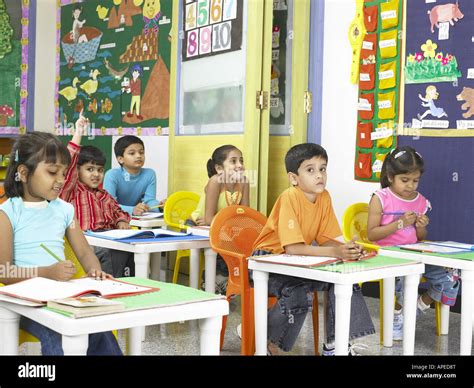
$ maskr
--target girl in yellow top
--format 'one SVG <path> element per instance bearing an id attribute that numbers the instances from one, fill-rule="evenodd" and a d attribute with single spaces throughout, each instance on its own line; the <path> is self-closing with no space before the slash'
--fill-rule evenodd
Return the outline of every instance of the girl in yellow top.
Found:
<path id="1" fill-rule="evenodd" d="M 187 221 L 187 224 L 204 225 L 210 225 L 217 212 L 228 206 L 235 205 L 239 205 L 249 206 L 249 183 L 247 178 L 244 174 L 245 171 L 242 153 L 238 148 L 232 145 L 223 145 L 214 150 L 211 159 L 208 160 L 207 165 L 209 180 L 205 187 L 197 208 L 191 215 L 191 219 Z M 221 256 L 217 254 L 216 269 L 216 289 L 219 293 L 224 294 L 226 289 L 228 274 L 227 266 Z"/>
<path id="2" fill-rule="evenodd" d="M 211 159 L 208 160 L 207 165 L 209 180 L 204 189 L 204 195 L 202 195 L 197 208 L 191 215 L 192 221 L 197 225 L 210 225 L 215 215 L 223 208 L 233 205 L 239 205 L 249 206 L 249 185 L 247 177 L 244 174 L 245 170 L 243 157 L 241 151 L 236 147 L 232 145 L 225 145 L 217 148 L 213 153 Z"/>

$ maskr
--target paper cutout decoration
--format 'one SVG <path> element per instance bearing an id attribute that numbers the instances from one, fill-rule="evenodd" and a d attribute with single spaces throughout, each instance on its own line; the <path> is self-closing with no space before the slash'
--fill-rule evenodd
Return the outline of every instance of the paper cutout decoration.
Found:
<path id="1" fill-rule="evenodd" d="M 466 101 L 461 107 L 462 110 L 467 110 L 467 111 L 463 113 L 463 117 L 467 119 L 473 116 L 474 116 L 474 89 L 472 88 L 464 87 L 462 92 L 458 95 L 457 94 L 456 99 L 459 101 Z"/>
<path id="2" fill-rule="evenodd" d="M 462 75 L 458 68 L 458 64 L 455 56 L 447 53 L 437 52 L 438 44 L 434 43 L 430 38 L 420 47 L 421 51 L 415 54 L 410 53 L 407 58 L 405 69 L 405 84 L 429 83 L 446 82 L 456 82 Z"/>
<path id="3" fill-rule="evenodd" d="M 13 36 L 13 29 L 10 23 L 10 18 L 7 13 L 6 6 L 4 0 L 0 0 L 0 59 L 1 59 L 12 51 L 12 45 L 11 41 Z"/>
<path id="4" fill-rule="evenodd" d="M 454 21 L 457 22 L 465 16 L 460 9 L 459 2 L 456 2 L 456 4 L 451 3 L 442 5 L 435 6 L 431 11 L 428 11 L 429 17 L 431 24 L 431 32 L 434 33 L 434 25 L 439 29 L 440 27 L 439 23 L 448 22 L 454 27 Z"/>
<path id="5" fill-rule="evenodd" d="M 5 105 L 0 106 L 0 126 L 6 126 L 8 118 L 13 118 L 15 115 L 13 108 L 8 105 L 5 104 Z"/>
<path id="6" fill-rule="evenodd" d="M 92 78 L 83 83 L 80 87 L 80 89 L 84 90 L 90 98 L 96 92 L 98 88 L 99 82 L 96 77 L 101 74 L 99 70 L 97 69 L 93 69 L 95 70 L 91 71 L 89 77 Z"/>
<path id="7" fill-rule="evenodd" d="M 447 117 L 446 112 L 441 108 L 435 106 L 434 100 L 436 100 L 440 97 L 436 87 L 431 85 L 426 88 L 426 94 L 424 98 L 421 94 L 418 95 L 421 101 L 422 101 L 421 105 L 428 108 L 422 115 L 418 114 L 417 119 L 422 120 L 428 115 L 438 118 Z"/>
<path id="8" fill-rule="evenodd" d="M 79 78 L 75 77 L 72 82 L 72 86 L 69 86 L 59 90 L 59 95 L 62 95 L 68 101 L 69 105 L 77 98 L 78 91 L 77 84 L 80 83 Z"/>
<path id="9" fill-rule="evenodd" d="M 350 25 L 348 33 L 349 42 L 351 46 L 352 50 L 352 56 L 351 75 L 350 79 L 352 84 L 356 84 L 359 79 L 359 72 L 360 60 L 362 45 L 363 38 L 366 34 L 366 31 L 364 21 L 364 0 L 356 0 L 356 15 Z"/>

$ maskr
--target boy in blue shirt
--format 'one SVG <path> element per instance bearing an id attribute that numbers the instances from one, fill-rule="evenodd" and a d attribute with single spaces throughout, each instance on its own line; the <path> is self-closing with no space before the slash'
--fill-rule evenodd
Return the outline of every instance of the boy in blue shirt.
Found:
<path id="1" fill-rule="evenodd" d="M 115 198 L 120 205 L 122 209 L 133 215 L 141 215 L 149 210 L 153 207 L 161 204 L 156 198 L 156 175 L 154 169 L 143 168 L 145 160 L 144 143 L 140 138 L 130 135 L 119 138 L 114 147 L 114 152 L 121 167 L 110 170 L 106 172 L 104 180 L 104 188 L 111 196 Z"/>

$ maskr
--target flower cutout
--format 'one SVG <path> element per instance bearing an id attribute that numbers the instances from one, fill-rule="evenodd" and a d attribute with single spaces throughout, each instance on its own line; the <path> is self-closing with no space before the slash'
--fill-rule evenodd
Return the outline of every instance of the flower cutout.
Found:
<path id="1" fill-rule="evenodd" d="M 438 52 L 440 53 L 437 53 L 435 57 L 436 61 L 440 62 L 442 61 L 444 57 L 442 52 Z"/>
<path id="2" fill-rule="evenodd" d="M 441 61 L 442 65 L 447 65 L 449 63 L 449 59 L 445 57 L 444 59 L 443 57 Z"/>
<path id="3" fill-rule="evenodd" d="M 448 60 L 448 61 L 452 61 L 454 57 L 453 55 L 449 54 L 447 54 L 446 57 Z"/>
<path id="4" fill-rule="evenodd" d="M 428 58 L 434 58 L 436 53 L 436 50 L 438 46 L 435 42 L 434 44 L 431 39 L 428 39 L 425 44 L 422 45 L 421 48 L 425 57 Z"/>
<path id="5" fill-rule="evenodd" d="M 421 53 L 416 53 L 415 57 L 415 61 L 420 62 L 424 59 L 424 55 Z"/>
<path id="6" fill-rule="evenodd" d="M 415 56 L 412 54 L 410 54 L 407 58 L 408 63 L 414 63 L 415 61 Z"/>

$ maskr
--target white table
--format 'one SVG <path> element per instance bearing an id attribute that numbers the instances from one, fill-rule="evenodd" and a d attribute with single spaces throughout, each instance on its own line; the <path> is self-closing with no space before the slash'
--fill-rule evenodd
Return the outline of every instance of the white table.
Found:
<path id="1" fill-rule="evenodd" d="M 394 306 L 395 276 L 405 276 L 405 281 L 403 343 L 403 355 L 414 355 L 414 347 L 417 292 L 420 276 L 424 270 L 424 264 L 418 263 L 347 273 L 332 272 L 308 268 L 285 265 L 257 262 L 249 258 L 249 269 L 253 270 L 255 305 L 255 327 L 256 355 L 266 355 L 267 349 L 267 329 L 268 281 L 269 273 L 279 274 L 326 282 L 334 284 L 336 317 L 335 328 L 335 355 L 347 355 L 349 338 L 350 314 L 352 291 L 353 284 L 361 282 L 383 279 L 384 285 L 383 290 L 384 306 Z M 393 308 L 385 308 L 383 317 L 384 331 L 383 345 L 390 348 L 393 343 Z"/>
<path id="2" fill-rule="evenodd" d="M 143 310 L 138 310 L 78 319 L 73 319 L 45 309 L 24 306 L 6 302 L 0 301 L 0 355 L 18 355 L 19 325 L 20 316 L 25 316 L 61 334 L 63 350 L 65 355 L 85 355 L 88 347 L 88 334 L 120 329 L 128 329 L 128 353 L 132 355 L 141 355 L 141 327 L 151 325 L 199 319 L 200 335 L 200 354 L 205 355 L 219 355 L 220 347 L 220 334 L 222 323 L 222 316 L 228 315 L 229 305 L 224 296 L 223 297 L 211 300 L 173 305 Z"/>
<path id="3" fill-rule="evenodd" d="M 461 305 L 461 327 L 460 350 L 460 355 L 471 355 L 474 306 L 473 307 L 474 291 L 474 261 L 470 260 L 457 259 L 446 255 L 442 257 L 423 252 L 406 251 L 386 249 L 380 249 L 379 254 L 387 256 L 405 259 L 410 259 L 420 261 L 427 264 L 452 268 L 460 269 L 462 282 Z M 441 334 L 447 334 L 449 329 L 449 306 L 442 305 L 442 314 Z"/>
<path id="4" fill-rule="evenodd" d="M 138 227 L 142 229 L 149 229 L 162 227 L 167 225 L 162 217 L 161 218 L 147 219 L 131 219 L 130 224 L 132 226 Z"/>
<path id="5" fill-rule="evenodd" d="M 133 244 L 104 239 L 85 235 L 89 245 L 112 249 L 130 252 L 134 252 L 135 270 L 135 277 L 149 278 L 150 254 L 190 249 L 190 286 L 193 288 L 199 288 L 199 264 L 200 249 L 204 249 L 205 257 L 205 291 L 215 293 L 216 261 L 216 253 L 210 249 L 210 244 L 209 240 L 194 240 L 166 242 L 146 243 L 139 243 Z M 161 260 L 161 256 L 157 255 L 158 261 Z M 158 268 L 160 267 L 158 262 Z"/>

